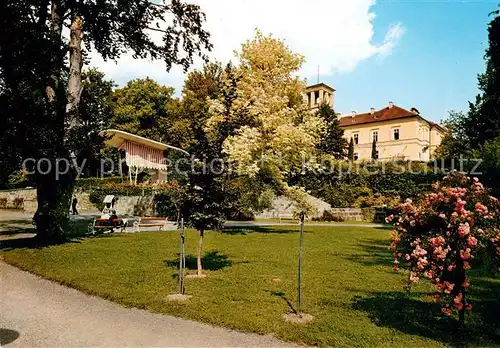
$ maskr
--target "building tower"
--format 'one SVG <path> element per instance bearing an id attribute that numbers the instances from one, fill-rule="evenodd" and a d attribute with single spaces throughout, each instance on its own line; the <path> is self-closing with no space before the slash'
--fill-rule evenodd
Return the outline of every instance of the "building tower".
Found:
<path id="1" fill-rule="evenodd" d="M 321 103 L 325 102 L 333 108 L 334 106 L 334 95 L 335 89 L 323 83 L 319 83 L 314 85 L 308 86 L 306 89 L 306 94 L 303 96 L 304 100 L 312 111 L 318 109 Z"/>

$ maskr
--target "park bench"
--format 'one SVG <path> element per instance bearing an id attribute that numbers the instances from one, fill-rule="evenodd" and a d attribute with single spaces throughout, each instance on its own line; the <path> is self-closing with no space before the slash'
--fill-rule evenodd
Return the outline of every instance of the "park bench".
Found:
<path id="1" fill-rule="evenodd" d="M 134 228 L 136 232 L 140 232 L 140 227 L 159 227 L 158 231 L 159 230 L 167 230 L 168 218 L 164 217 L 139 217 L 138 221 L 134 221 Z"/>
<path id="2" fill-rule="evenodd" d="M 114 228 L 119 228 L 121 232 L 124 232 L 127 225 L 127 220 L 125 219 L 116 218 L 111 220 L 104 218 L 94 218 L 93 222 L 89 224 L 88 229 L 89 234 L 96 234 L 97 231 L 103 232 L 107 231 L 114 232 Z"/>

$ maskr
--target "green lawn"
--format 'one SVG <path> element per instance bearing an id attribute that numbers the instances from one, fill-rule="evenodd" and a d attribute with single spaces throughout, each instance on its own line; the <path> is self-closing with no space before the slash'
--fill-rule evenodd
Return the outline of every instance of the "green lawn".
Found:
<path id="1" fill-rule="evenodd" d="M 289 303 L 295 304 L 298 236 L 295 225 L 274 228 L 232 229 L 224 233 L 208 232 L 205 239 L 205 266 L 208 277 L 204 279 L 187 279 L 186 290 L 194 297 L 185 303 L 166 302 L 165 296 L 177 290 L 178 232 L 144 232 L 136 234 L 123 234 L 78 240 L 72 243 L 38 249 L 5 249 L 1 254 L 5 261 L 50 279 L 128 305 L 245 331 L 274 334 L 281 339 L 321 346 L 414 347 L 469 344 L 485 346 L 500 345 L 500 325 L 498 321 L 500 310 L 500 279 L 487 278 L 477 271 L 472 280 L 474 291 L 469 295 L 475 306 L 473 313 L 467 317 L 468 327 L 459 334 L 453 334 L 454 323 L 440 318 L 435 304 L 431 303 L 431 286 L 425 283 L 416 287 L 410 296 L 401 290 L 405 282 L 405 275 L 392 271 L 392 259 L 388 248 L 390 231 L 384 229 L 341 227 L 306 227 L 304 265 L 303 309 L 315 317 L 314 322 L 306 326 L 298 326 L 284 322 L 280 315 L 290 310 Z M 187 239 L 188 266 L 194 269 L 197 237 L 196 231 L 188 231 Z"/>

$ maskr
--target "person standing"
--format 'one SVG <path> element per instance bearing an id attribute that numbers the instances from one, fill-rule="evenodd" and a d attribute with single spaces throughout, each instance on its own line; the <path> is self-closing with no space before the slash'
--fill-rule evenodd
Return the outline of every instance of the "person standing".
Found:
<path id="1" fill-rule="evenodd" d="M 76 197 L 74 197 L 72 201 L 72 214 L 74 215 L 78 215 L 77 207 L 78 201 Z"/>

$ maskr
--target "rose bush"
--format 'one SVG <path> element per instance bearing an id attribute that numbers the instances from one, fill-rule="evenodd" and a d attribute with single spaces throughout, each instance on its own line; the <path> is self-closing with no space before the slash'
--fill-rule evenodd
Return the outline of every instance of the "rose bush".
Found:
<path id="1" fill-rule="evenodd" d="M 397 228 L 392 234 L 392 248 L 395 257 L 394 268 L 409 270 L 409 284 L 418 283 L 421 278 L 428 278 L 436 287 L 436 301 L 441 303 L 443 314 L 450 316 L 458 311 L 460 323 L 464 323 L 464 312 L 473 308 L 466 300 L 466 290 L 471 285 L 466 272 L 472 267 L 474 258 L 484 254 L 483 249 L 494 255 L 497 261 L 500 255 L 500 205 L 499 200 L 491 196 L 476 177 L 471 179 L 456 171 L 451 173 L 440 182 L 433 185 L 433 191 L 420 197 L 418 202 L 407 201 L 399 207 L 400 214 L 388 216 L 387 220 Z M 475 260 L 476 264 L 482 260 Z"/>

